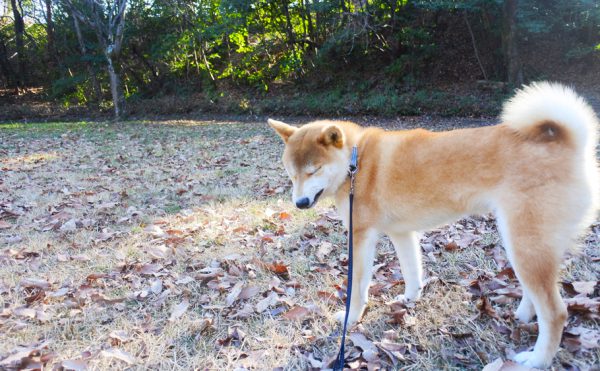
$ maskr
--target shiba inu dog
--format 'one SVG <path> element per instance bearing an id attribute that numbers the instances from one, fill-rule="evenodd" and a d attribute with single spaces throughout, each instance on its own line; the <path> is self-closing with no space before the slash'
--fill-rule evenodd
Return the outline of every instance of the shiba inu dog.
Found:
<path id="1" fill-rule="evenodd" d="M 523 288 L 523 296 L 515 315 L 520 321 L 529 322 L 537 315 L 540 332 L 532 352 L 520 352 L 514 360 L 529 367 L 548 368 L 559 346 L 567 312 L 558 289 L 559 267 L 564 253 L 575 244 L 575 239 L 596 217 L 599 204 L 599 175 L 596 157 L 598 119 L 591 107 L 572 90 L 559 84 L 542 82 L 524 88 L 504 104 L 500 125 L 440 132 L 421 130 L 387 131 L 377 128 L 363 128 L 350 122 L 332 121 L 315 121 L 299 128 L 274 120 L 267 121 L 286 143 L 282 161 L 293 184 L 293 202 L 301 209 L 313 207 L 321 197 L 334 196 L 338 211 L 347 227 L 349 180 L 347 174 L 352 146 L 358 146 L 359 158 L 355 184 L 354 225 L 354 270 L 352 280 L 354 289 L 348 321 L 359 320 L 367 304 L 377 239 L 383 234 L 388 235 L 395 247 L 405 282 L 405 291 L 402 300 L 415 300 L 420 296 L 422 288 L 421 250 L 415 232 L 435 227 L 469 214 L 494 212 L 508 257 Z M 345 312 L 340 312 L 336 316 L 343 321 Z"/>

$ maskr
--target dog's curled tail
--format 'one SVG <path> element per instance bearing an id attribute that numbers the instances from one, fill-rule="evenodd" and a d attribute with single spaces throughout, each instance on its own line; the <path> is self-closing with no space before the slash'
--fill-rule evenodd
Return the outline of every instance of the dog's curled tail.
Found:
<path id="1" fill-rule="evenodd" d="M 595 155 L 595 148 L 598 142 L 598 118 L 590 105 L 570 88 L 557 83 L 543 82 L 537 82 L 517 91 L 516 95 L 505 103 L 501 116 L 502 122 L 514 129 L 527 138 L 538 141 L 547 142 L 564 142 L 573 144 L 579 153 L 588 155 Z"/>
<path id="2" fill-rule="evenodd" d="M 517 91 L 516 95 L 504 105 L 501 117 L 504 124 L 514 129 L 527 140 L 542 143 L 552 143 L 563 144 L 575 149 L 572 165 L 579 178 L 585 186 L 578 191 L 580 197 L 586 198 L 585 205 L 581 210 L 586 214 L 582 217 L 581 224 L 587 226 L 597 217 L 597 213 L 600 208 L 600 174 L 596 151 L 596 147 L 598 143 L 598 132 L 599 120 L 591 106 L 571 89 L 557 83 L 540 82 L 532 84 Z"/>

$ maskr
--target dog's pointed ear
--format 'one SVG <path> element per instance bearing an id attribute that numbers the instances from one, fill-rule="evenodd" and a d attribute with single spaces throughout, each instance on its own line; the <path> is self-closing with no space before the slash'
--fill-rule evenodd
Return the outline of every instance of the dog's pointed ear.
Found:
<path id="1" fill-rule="evenodd" d="M 295 133 L 298 128 L 295 127 L 287 124 L 283 122 L 271 119 L 268 119 L 268 123 L 276 132 L 283 140 L 286 144 L 291 135 Z"/>
<path id="2" fill-rule="evenodd" d="M 344 140 L 344 135 L 341 129 L 336 125 L 331 125 L 324 128 L 321 134 L 318 139 L 319 143 L 326 146 L 331 145 L 339 149 L 343 148 Z"/>

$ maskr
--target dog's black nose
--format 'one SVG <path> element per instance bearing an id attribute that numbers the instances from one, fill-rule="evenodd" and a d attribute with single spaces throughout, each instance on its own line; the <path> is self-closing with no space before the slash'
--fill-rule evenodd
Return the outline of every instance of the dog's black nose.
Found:
<path id="1" fill-rule="evenodd" d="M 305 209 L 309 207 L 310 203 L 308 198 L 307 197 L 303 197 L 303 198 L 297 200 L 296 202 L 296 206 L 301 209 Z"/>

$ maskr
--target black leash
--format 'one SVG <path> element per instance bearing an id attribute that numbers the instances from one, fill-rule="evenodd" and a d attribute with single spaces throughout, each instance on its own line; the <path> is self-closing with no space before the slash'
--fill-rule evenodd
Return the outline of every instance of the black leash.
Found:
<path id="1" fill-rule="evenodd" d="M 354 184 L 355 176 L 358 170 L 358 150 L 355 145 L 352 149 L 351 158 L 349 168 L 350 183 L 349 202 L 349 219 L 348 242 L 348 272 L 346 298 L 346 309 L 343 329 L 339 354 L 335 365 L 334 366 L 333 370 L 343 370 L 345 361 L 345 340 L 347 329 L 348 318 L 351 304 L 353 264 L 353 210 Z"/>

